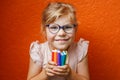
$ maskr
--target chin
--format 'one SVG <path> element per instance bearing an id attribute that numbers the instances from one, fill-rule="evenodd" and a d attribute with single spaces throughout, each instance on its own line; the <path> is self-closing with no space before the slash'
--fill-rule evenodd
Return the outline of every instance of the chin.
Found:
<path id="1" fill-rule="evenodd" d="M 53 47 L 62 51 L 63 50 L 67 50 L 70 45 L 71 42 L 62 43 L 56 42 L 51 45 L 55 46 Z"/>
<path id="2" fill-rule="evenodd" d="M 60 45 L 55 47 L 57 48 L 55 49 L 58 49 L 62 51 L 63 50 L 67 50 L 68 46 L 66 45 Z"/>

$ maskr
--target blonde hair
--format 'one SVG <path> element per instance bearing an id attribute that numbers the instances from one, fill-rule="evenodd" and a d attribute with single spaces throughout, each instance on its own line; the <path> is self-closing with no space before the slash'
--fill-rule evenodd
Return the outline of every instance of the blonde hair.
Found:
<path id="1" fill-rule="evenodd" d="M 44 34 L 45 30 L 45 27 L 46 25 L 51 23 L 55 21 L 56 19 L 60 18 L 60 17 L 65 15 L 69 17 L 67 18 L 70 18 L 71 21 L 77 23 L 75 13 L 76 15 L 75 10 L 71 4 L 59 2 L 51 2 L 53 3 L 49 3 L 48 5 L 44 10 L 42 14 L 42 21 L 41 30 Z"/>

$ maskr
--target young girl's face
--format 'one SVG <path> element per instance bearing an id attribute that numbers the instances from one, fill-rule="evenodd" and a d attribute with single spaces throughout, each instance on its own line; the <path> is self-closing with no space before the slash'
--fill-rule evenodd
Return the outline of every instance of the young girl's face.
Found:
<path id="1" fill-rule="evenodd" d="M 73 43 L 75 36 L 75 30 L 76 32 L 75 28 L 76 29 L 74 26 L 72 33 L 67 33 L 62 29 L 61 29 L 56 33 L 51 33 L 48 27 L 46 27 L 46 35 L 49 45 L 49 46 L 51 50 L 54 49 L 58 49 L 62 51 L 63 50 L 67 50 L 69 46 Z M 61 17 L 52 23 L 48 25 L 52 25 L 56 24 L 60 26 L 63 26 L 64 28 L 64 25 L 72 25 L 75 23 L 72 23 L 68 17 L 69 16 L 63 16 Z"/>

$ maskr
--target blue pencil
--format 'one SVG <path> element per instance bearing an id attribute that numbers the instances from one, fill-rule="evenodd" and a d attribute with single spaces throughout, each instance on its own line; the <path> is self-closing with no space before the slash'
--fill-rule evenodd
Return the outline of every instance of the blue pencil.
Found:
<path id="1" fill-rule="evenodd" d="M 66 63 L 66 59 L 67 55 L 66 51 L 63 51 L 64 55 L 64 61 L 63 62 L 65 66 Z"/>
<path id="2" fill-rule="evenodd" d="M 65 65 L 66 63 L 66 53 L 63 51 L 61 54 L 61 66 Z"/>
<path id="3" fill-rule="evenodd" d="M 57 62 L 58 60 L 57 65 L 60 66 L 61 66 L 61 51 L 60 50 L 56 51 L 58 52 L 57 57 L 58 55 L 58 59 Z"/>

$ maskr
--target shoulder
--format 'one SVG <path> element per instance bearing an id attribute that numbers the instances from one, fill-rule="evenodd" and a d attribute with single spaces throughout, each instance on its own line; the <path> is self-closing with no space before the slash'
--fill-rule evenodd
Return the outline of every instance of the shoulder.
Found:
<path id="1" fill-rule="evenodd" d="M 85 38 L 80 38 L 78 42 L 74 42 L 70 47 L 69 49 L 70 51 L 75 50 L 80 50 L 87 49 L 85 48 L 89 46 L 89 41 L 84 39 Z"/>
<path id="2" fill-rule="evenodd" d="M 30 46 L 31 48 L 36 47 L 40 47 L 44 45 L 44 47 L 47 43 L 48 42 L 41 43 L 37 40 L 32 42 L 31 41 Z"/>
<path id="3" fill-rule="evenodd" d="M 78 62 L 82 60 L 87 54 L 88 51 L 89 41 L 84 39 L 85 38 L 80 38 L 80 39 L 76 44 L 76 50 L 75 48 L 78 58 Z"/>
<path id="4" fill-rule="evenodd" d="M 30 50 L 39 50 L 44 47 L 47 46 L 47 42 L 41 43 L 37 40 L 35 41 L 33 41 L 30 45 Z"/>
<path id="5" fill-rule="evenodd" d="M 42 59 L 43 55 L 42 52 L 44 48 L 47 44 L 47 42 L 41 43 L 37 40 L 38 41 L 33 41 L 30 45 L 30 52 L 29 50 L 30 56 L 35 63 L 40 63 L 38 64 L 42 63 Z"/>
<path id="6" fill-rule="evenodd" d="M 89 41 L 84 39 L 85 38 L 80 38 L 78 42 L 77 43 L 78 46 L 80 46 L 84 47 L 89 45 Z"/>
<path id="7" fill-rule="evenodd" d="M 42 53 L 44 50 L 44 48 L 45 50 L 48 45 L 48 42 L 41 43 L 37 40 L 35 41 L 33 41 L 30 45 L 30 54 L 34 53 L 41 54 L 42 54 Z"/>

